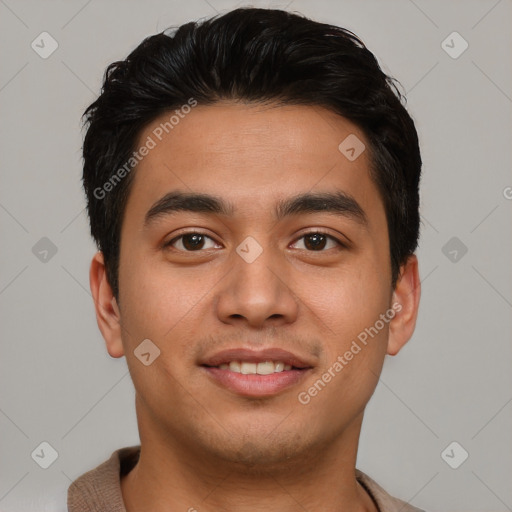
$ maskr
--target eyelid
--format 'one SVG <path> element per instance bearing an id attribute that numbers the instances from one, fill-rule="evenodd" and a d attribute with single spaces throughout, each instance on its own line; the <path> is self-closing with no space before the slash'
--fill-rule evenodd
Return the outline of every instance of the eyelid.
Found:
<path id="1" fill-rule="evenodd" d="M 164 249 L 172 246 L 173 242 L 174 243 L 184 236 L 192 234 L 197 234 L 208 238 L 212 240 L 216 245 L 221 245 L 215 238 L 206 232 L 205 232 L 200 229 L 189 229 L 186 231 L 181 231 L 175 234 L 172 238 L 167 241 L 163 242 L 161 247 Z M 199 251 L 186 251 L 189 252 L 199 252 L 204 251 L 204 249 Z M 179 252 L 185 252 L 184 250 Z"/>
<path id="2" fill-rule="evenodd" d="M 315 234 L 323 235 L 330 239 L 343 248 L 349 248 L 349 242 L 344 242 L 337 237 L 331 234 L 323 228 L 309 228 L 308 231 L 303 232 L 292 241 L 291 245 L 293 245 L 301 239 L 308 235 Z M 208 238 L 218 245 L 222 245 L 216 239 L 200 229 L 191 229 L 179 232 L 169 240 L 162 244 L 162 248 L 171 247 L 173 243 L 174 243 L 182 237 L 191 234 L 197 234 Z M 182 252 L 202 252 L 206 249 L 201 249 L 197 251 L 179 251 Z M 307 251 L 311 253 L 316 251 Z M 321 253 L 325 251 L 317 251 Z"/>
<path id="3" fill-rule="evenodd" d="M 325 230 L 325 228 L 310 228 L 309 230 L 300 234 L 291 244 L 295 244 L 298 240 L 308 235 L 314 234 L 318 234 L 323 235 L 337 243 L 340 247 L 345 248 L 350 248 L 350 241 L 347 237 L 340 234 L 339 237 L 330 233 L 330 232 Z M 345 239 L 347 241 L 343 241 L 339 238 Z M 313 250 L 309 252 L 314 252 Z"/>

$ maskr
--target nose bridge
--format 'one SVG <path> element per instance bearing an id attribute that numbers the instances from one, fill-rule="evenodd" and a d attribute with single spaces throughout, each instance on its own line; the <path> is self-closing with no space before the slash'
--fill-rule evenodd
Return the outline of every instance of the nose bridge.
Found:
<path id="1" fill-rule="evenodd" d="M 254 295 L 263 291 L 265 295 L 269 296 L 276 293 L 275 273 L 276 269 L 272 268 L 278 266 L 278 262 L 276 257 L 271 248 L 267 246 L 264 248 L 251 239 L 239 245 L 233 258 L 233 263 L 235 272 L 238 276 L 235 283 L 241 285 L 244 292 L 254 292 L 249 295 Z"/>
<path id="2" fill-rule="evenodd" d="M 297 305 L 294 297 L 285 281 L 285 277 L 277 250 L 266 241 L 268 237 L 260 236 L 259 241 L 254 237 L 248 236 L 239 245 L 231 256 L 232 271 L 230 272 L 218 299 L 218 315 L 224 321 L 230 321 L 235 318 L 244 317 L 248 323 L 255 325 L 263 323 L 270 318 L 287 322 L 293 321 L 297 313 Z"/>
<path id="3" fill-rule="evenodd" d="M 254 237 L 248 236 L 236 249 L 236 254 L 233 254 L 233 261 L 235 277 L 234 282 L 238 296 L 245 301 L 254 305 L 266 303 L 276 299 L 276 295 L 280 293 L 279 286 L 275 272 L 278 270 L 271 267 L 277 267 L 279 263 L 274 251 L 270 245 L 260 235 L 259 240 L 265 245 L 261 245 Z"/>

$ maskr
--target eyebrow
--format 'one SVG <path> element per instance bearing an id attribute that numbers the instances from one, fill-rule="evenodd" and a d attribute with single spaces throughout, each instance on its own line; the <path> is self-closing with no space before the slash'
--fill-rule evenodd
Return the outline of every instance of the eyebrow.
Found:
<path id="1" fill-rule="evenodd" d="M 304 193 L 278 201 L 274 214 L 278 221 L 290 216 L 318 212 L 332 213 L 353 220 L 364 227 L 368 227 L 368 219 L 363 209 L 351 195 L 341 191 L 312 193 Z M 178 191 L 173 191 L 165 195 L 154 203 L 145 215 L 144 227 L 148 227 L 159 218 L 181 211 L 222 215 L 227 216 L 233 216 L 235 209 L 232 204 L 217 196 L 200 193 L 193 193 Z"/>

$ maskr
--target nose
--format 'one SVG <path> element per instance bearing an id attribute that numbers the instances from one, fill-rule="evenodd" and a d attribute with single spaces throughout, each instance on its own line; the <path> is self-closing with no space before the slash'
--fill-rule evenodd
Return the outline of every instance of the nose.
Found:
<path id="1" fill-rule="evenodd" d="M 245 324 L 250 327 L 259 328 L 267 326 L 275 327 L 292 323 L 296 320 L 299 308 L 298 299 L 293 290 L 293 286 L 285 268 L 286 260 L 280 261 L 275 251 L 267 246 L 255 260 L 245 259 L 234 251 L 232 255 L 232 269 L 221 283 L 216 299 L 216 310 L 218 318 L 224 323 L 236 325 Z"/>

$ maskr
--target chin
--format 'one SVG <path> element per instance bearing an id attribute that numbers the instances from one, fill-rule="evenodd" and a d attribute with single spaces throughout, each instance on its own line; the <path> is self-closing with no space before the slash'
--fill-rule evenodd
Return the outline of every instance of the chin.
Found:
<path id="1" fill-rule="evenodd" d="M 306 440 L 300 434 L 292 432 L 281 432 L 281 435 L 271 435 L 262 432 L 249 434 L 233 435 L 208 445 L 202 447 L 203 454 L 209 453 L 212 460 L 221 460 L 230 465 L 236 465 L 237 472 L 255 476 L 260 475 L 275 475 L 276 471 L 285 471 L 296 467 L 304 467 L 305 461 L 312 460 L 318 457 L 321 450 L 321 446 L 325 441 Z M 209 441 L 212 441 L 211 435 Z"/>

